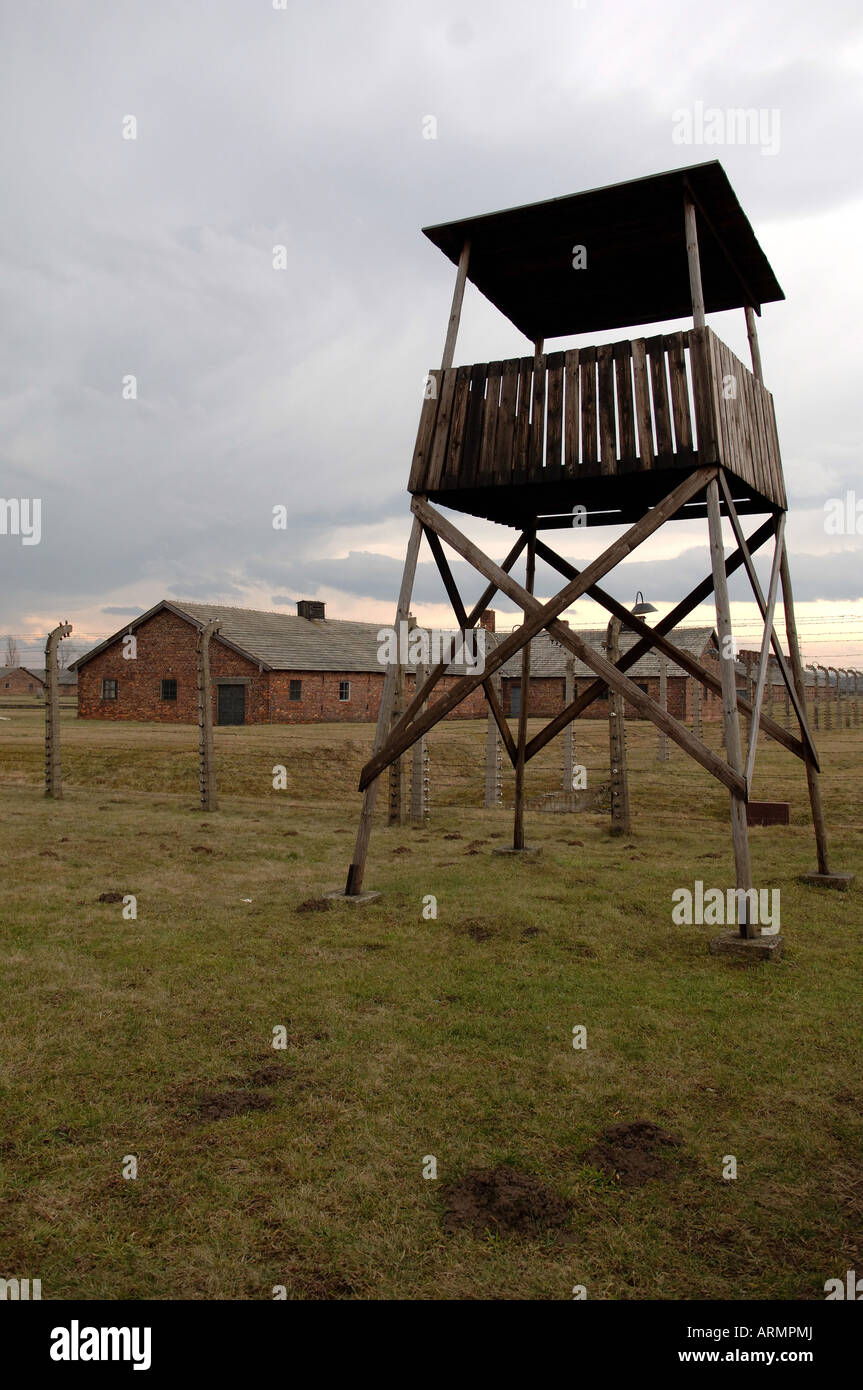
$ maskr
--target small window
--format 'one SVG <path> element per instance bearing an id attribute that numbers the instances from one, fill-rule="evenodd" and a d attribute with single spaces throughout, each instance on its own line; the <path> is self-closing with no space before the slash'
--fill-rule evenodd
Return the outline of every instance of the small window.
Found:
<path id="1" fill-rule="evenodd" d="M 637 686 L 637 688 L 646 694 L 649 694 L 649 688 L 647 682 L 639 682 L 637 681 L 633 683 Z"/>
<path id="2" fill-rule="evenodd" d="M 302 700 L 302 679 L 290 679 L 289 696 L 290 701 L 297 702 Z"/>
<path id="3" fill-rule="evenodd" d="M 344 702 L 349 701 L 351 697 L 350 680 L 342 680 L 339 684 L 339 701 Z"/>
<path id="4" fill-rule="evenodd" d="M 116 700 L 118 697 L 118 681 L 115 679 L 102 679 L 102 700 Z"/>
<path id="5" fill-rule="evenodd" d="M 177 699 L 177 683 L 176 679 L 171 678 L 161 680 L 161 700 L 174 701 Z"/>

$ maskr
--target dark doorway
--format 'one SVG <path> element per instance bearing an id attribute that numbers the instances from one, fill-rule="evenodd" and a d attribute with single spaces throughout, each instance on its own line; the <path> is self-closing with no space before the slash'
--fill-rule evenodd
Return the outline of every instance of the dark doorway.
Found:
<path id="1" fill-rule="evenodd" d="M 243 725 L 245 721 L 245 685 L 230 685 L 220 684 L 218 688 L 218 725 Z"/>
<path id="2" fill-rule="evenodd" d="M 510 687 L 510 715 L 516 717 L 520 715 L 521 701 L 521 686 L 519 681 L 513 681 Z"/>

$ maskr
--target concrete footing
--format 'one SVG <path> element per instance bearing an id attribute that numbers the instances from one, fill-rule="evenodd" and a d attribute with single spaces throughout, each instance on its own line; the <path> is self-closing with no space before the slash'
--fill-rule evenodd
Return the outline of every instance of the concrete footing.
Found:
<path id="1" fill-rule="evenodd" d="M 345 902 L 350 904 L 359 905 L 363 905 L 376 900 L 382 896 L 381 892 L 372 890 L 362 892 L 358 894 L 348 895 L 342 890 L 334 890 L 323 895 L 326 899 Z"/>
<path id="2" fill-rule="evenodd" d="M 847 891 L 856 876 L 852 873 L 833 873 L 823 874 L 815 872 L 799 875 L 799 881 L 804 884 L 842 891 Z"/>
<path id="3" fill-rule="evenodd" d="M 709 948 L 712 955 L 729 955 L 742 959 L 756 961 L 781 959 L 784 941 L 781 935 L 761 935 L 749 938 L 743 937 L 736 931 L 727 931 L 710 941 Z"/>

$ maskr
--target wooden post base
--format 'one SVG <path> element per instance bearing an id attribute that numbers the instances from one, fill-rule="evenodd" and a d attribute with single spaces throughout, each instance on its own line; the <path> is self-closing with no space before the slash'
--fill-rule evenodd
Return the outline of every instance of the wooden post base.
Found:
<path id="1" fill-rule="evenodd" d="M 367 904 L 378 899 L 382 896 L 381 891 L 366 890 L 355 893 L 350 893 L 343 890 L 335 890 L 324 894 L 325 899 L 343 901 L 357 905 Z"/>
<path id="2" fill-rule="evenodd" d="M 780 960 L 783 952 L 784 938 L 779 935 L 764 935 L 746 938 L 741 936 L 736 932 L 730 930 L 711 940 L 709 947 L 710 953 L 716 955 L 730 955 L 739 959 L 754 961 Z"/>
<path id="3" fill-rule="evenodd" d="M 834 872 L 826 873 L 815 872 L 799 875 L 799 881 L 804 884 L 841 891 L 848 891 L 856 876 L 852 873 L 838 873 Z"/>

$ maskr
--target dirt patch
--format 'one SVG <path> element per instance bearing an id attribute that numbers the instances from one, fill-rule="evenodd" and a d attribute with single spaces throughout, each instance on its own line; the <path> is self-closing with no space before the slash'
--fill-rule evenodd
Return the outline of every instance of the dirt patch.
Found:
<path id="1" fill-rule="evenodd" d="M 375 952 L 385 950 L 387 949 L 387 943 L 379 942 L 369 942 L 361 944 L 361 949 L 371 952 Z"/>
<path id="2" fill-rule="evenodd" d="M 332 908 L 333 904 L 331 900 L 324 898 L 313 898 L 304 901 L 297 906 L 296 911 L 299 913 L 308 913 L 328 911 Z"/>
<path id="3" fill-rule="evenodd" d="M 583 847 L 584 843 L 583 840 L 577 839 L 572 839 L 565 842 L 568 846 L 574 846 Z"/>
<path id="4" fill-rule="evenodd" d="M 191 846 L 191 851 L 195 853 L 213 854 L 215 851 L 210 847 L 203 845 Z"/>
<path id="5" fill-rule="evenodd" d="M 125 895 L 119 892 L 108 892 L 101 894 L 96 901 L 103 903 L 115 903 L 122 902 Z"/>
<path id="6" fill-rule="evenodd" d="M 246 1085 L 253 1088 L 269 1087 L 293 1078 L 296 1074 L 295 1070 L 276 1062 L 268 1062 L 250 1073 L 245 1080 Z"/>
<path id="7" fill-rule="evenodd" d="M 49 848 L 46 848 L 40 852 L 40 857 L 47 857 L 60 858 L 59 854 L 54 850 Z"/>
<path id="8" fill-rule="evenodd" d="M 841 1105 L 848 1105 L 858 1113 L 863 1113 L 863 1094 L 859 1094 L 849 1090 L 845 1090 L 837 1093 L 834 1097 L 834 1102 Z"/>
<path id="9" fill-rule="evenodd" d="M 522 929 L 521 936 L 523 939 L 537 937 L 540 933 L 540 929 L 537 927 L 530 926 Z"/>
<path id="10" fill-rule="evenodd" d="M 535 1236 L 543 1231 L 564 1226 L 569 1216 L 570 1204 L 536 1177 L 508 1166 L 501 1166 L 493 1169 L 474 1169 L 445 1187 L 443 1191 L 445 1205 L 443 1223 L 446 1230 L 467 1229 L 480 1236 L 488 1231 L 498 1234 Z"/>
<path id="11" fill-rule="evenodd" d="M 571 953 L 583 958 L 590 959 L 594 959 L 598 956 L 594 948 L 587 943 L 578 941 L 571 943 L 564 944 L 564 949 Z"/>
<path id="12" fill-rule="evenodd" d="M 270 1109 L 274 1103 L 271 1097 L 250 1091 L 236 1090 L 206 1095 L 201 1098 L 196 1110 L 193 1122 L 205 1123 L 234 1117 L 251 1111 Z"/>
<path id="13" fill-rule="evenodd" d="M 446 833 L 442 838 L 445 840 L 458 840 L 463 838 L 462 834 L 458 832 Z"/>
<path id="14" fill-rule="evenodd" d="M 476 942 L 485 942 L 497 934 L 496 929 L 481 919 L 468 919 L 453 929 L 460 935 L 466 935 Z"/>
<path id="15" fill-rule="evenodd" d="M 664 1130 L 652 1122 L 639 1121 L 614 1125 L 604 1131 L 599 1142 L 584 1154 L 584 1161 L 609 1176 L 617 1179 L 622 1186 L 640 1186 L 653 1178 L 668 1177 L 673 1171 L 673 1164 L 668 1150 L 682 1148 L 683 1139 Z"/>
<path id="16" fill-rule="evenodd" d="M 401 855 L 408 854 L 411 852 L 408 846 L 399 846 L 392 850 L 392 855 Z"/>

